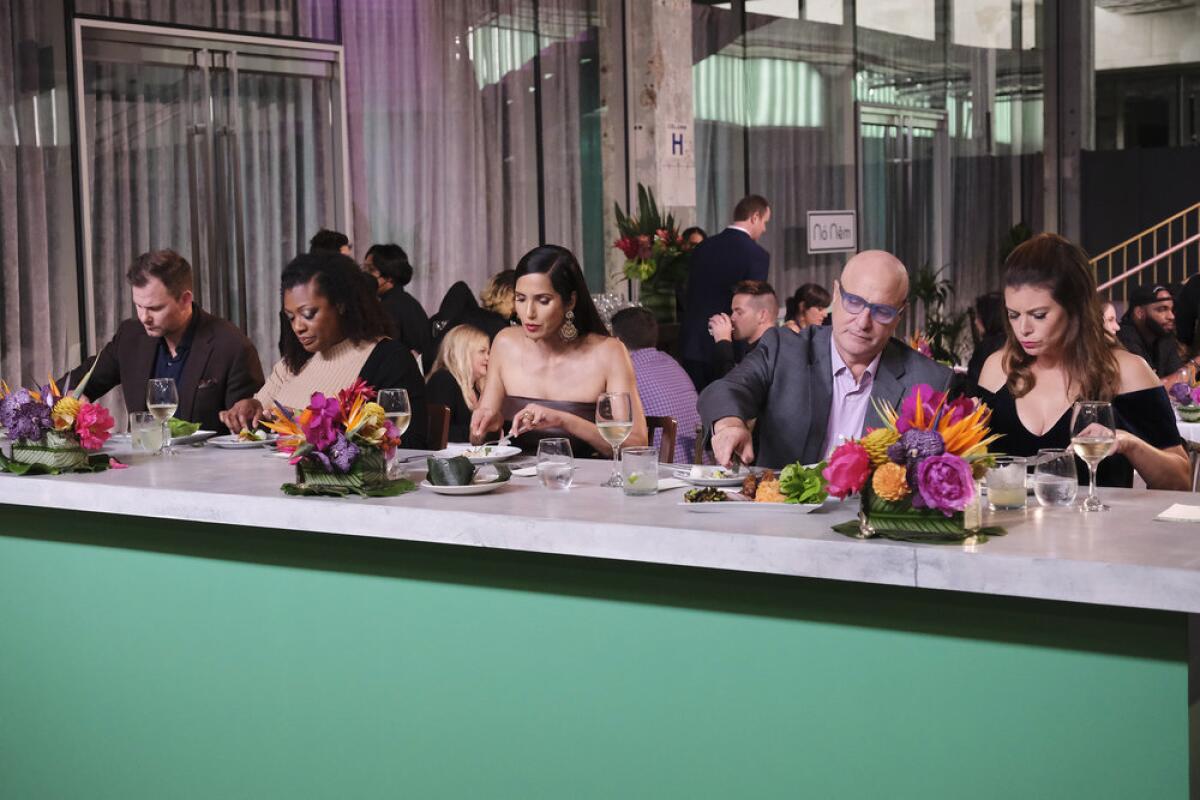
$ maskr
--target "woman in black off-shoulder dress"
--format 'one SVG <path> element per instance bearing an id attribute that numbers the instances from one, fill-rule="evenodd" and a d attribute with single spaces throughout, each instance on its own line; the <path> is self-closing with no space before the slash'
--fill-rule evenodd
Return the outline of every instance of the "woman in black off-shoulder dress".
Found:
<path id="1" fill-rule="evenodd" d="M 1082 249 L 1055 234 L 1041 234 L 1015 249 L 1005 264 L 1006 345 L 986 360 L 979 381 L 978 396 L 993 409 L 991 431 L 1004 435 L 993 448 L 1008 455 L 1033 456 L 1042 448 L 1070 448 L 1072 404 L 1079 399 L 1111 400 L 1117 431 L 1117 452 L 1100 463 L 1096 482 L 1102 486 L 1131 486 L 1135 470 L 1151 489 L 1189 489 L 1188 462 L 1167 393 L 1146 361 L 1124 350 L 1103 328 L 1101 307 L 1094 279 Z M 1079 480 L 1086 484 L 1089 472 L 1080 460 Z"/>

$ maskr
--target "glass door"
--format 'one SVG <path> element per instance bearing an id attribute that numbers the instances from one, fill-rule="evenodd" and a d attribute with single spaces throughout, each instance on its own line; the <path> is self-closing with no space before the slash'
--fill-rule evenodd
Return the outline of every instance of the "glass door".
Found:
<path id="1" fill-rule="evenodd" d="M 269 365 L 278 335 L 278 276 L 285 263 L 307 248 L 307 239 L 320 227 L 349 228 L 344 117 L 341 86 L 342 55 L 339 47 L 76 19 L 76 72 L 79 91 L 80 182 L 87 320 L 86 347 L 93 352 L 130 313 L 129 293 L 122 276 L 134 257 L 147 249 L 177 249 L 194 267 L 197 303 L 245 329 Z"/>
<path id="2" fill-rule="evenodd" d="M 898 256 L 912 272 L 926 266 L 939 269 L 945 265 L 949 250 L 946 238 L 949 230 L 947 206 L 949 169 L 946 115 L 941 111 L 860 104 L 858 108 L 859 126 L 859 210 L 862 249 L 884 249 Z"/>

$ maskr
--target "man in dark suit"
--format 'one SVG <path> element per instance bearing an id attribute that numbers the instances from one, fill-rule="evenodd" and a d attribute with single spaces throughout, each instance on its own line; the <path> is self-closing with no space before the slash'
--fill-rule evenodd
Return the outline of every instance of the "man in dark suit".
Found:
<path id="1" fill-rule="evenodd" d="M 764 234 L 771 215 L 769 204 L 762 196 L 748 195 L 735 206 L 733 224 L 698 244 L 690 254 L 685 308 L 680 328 L 680 352 L 683 365 L 699 391 L 717 377 L 714 373 L 714 343 L 707 330 L 708 322 L 713 315 L 730 313 L 734 285 L 745 280 L 767 281 L 770 255 L 756 241 Z"/>
<path id="2" fill-rule="evenodd" d="M 833 325 L 808 326 L 799 333 L 776 327 L 762 336 L 754 350 L 724 378 L 714 382 L 700 395 L 699 408 L 704 425 L 713 432 L 712 445 L 717 461 L 727 466 L 736 452 L 744 463 L 779 468 L 793 462 L 816 463 L 844 440 L 861 436 L 865 428 L 883 425 L 872 400 L 887 401 L 897 407 L 914 386 L 922 383 L 945 392 L 952 374 L 950 369 L 927 358 L 893 337 L 908 294 L 908 275 L 903 263 L 883 251 L 869 251 L 853 256 L 834 285 Z M 756 419 L 755 434 L 762 452 L 755 453 L 747 420 Z"/>
<path id="3" fill-rule="evenodd" d="M 200 424 L 204 429 L 225 431 L 218 414 L 241 399 L 253 396 L 265 381 L 256 348 L 237 327 L 200 309 L 193 301 L 191 266 L 180 255 L 170 250 L 157 250 L 140 255 L 126 273 L 138 318 L 123 321 L 113 339 L 103 348 L 84 392 L 89 399 L 98 399 L 119 384 L 129 412 L 145 411 L 148 379 L 172 377 L 178 386 L 179 402 L 175 417 Z M 70 373 L 71 386 L 77 385 L 91 366 L 90 359 Z"/>

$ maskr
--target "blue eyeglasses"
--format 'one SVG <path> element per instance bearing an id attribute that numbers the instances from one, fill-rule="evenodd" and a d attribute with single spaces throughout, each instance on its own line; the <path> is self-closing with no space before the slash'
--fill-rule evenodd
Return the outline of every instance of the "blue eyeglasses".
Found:
<path id="1" fill-rule="evenodd" d="M 894 321 L 903 309 L 885 304 L 870 303 L 862 297 L 848 292 L 839 283 L 839 290 L 843 307 L 850 315 L 858 315 L 865 309 L 869 309 L 871 318 L 878 323 L 886 325 Z"/>

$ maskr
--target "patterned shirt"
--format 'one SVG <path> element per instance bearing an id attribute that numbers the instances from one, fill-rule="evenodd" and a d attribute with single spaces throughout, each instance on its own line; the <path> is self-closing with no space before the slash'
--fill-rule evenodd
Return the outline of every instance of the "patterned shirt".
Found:
<path id="1" fill-rule="evenodd" d="M 697 393 L 691 380 L 678 362 L 669 355 L 653 348 L 642 348 L 630 353 L 635 370 L 638 390 L 647 416 L 668 416 L 675 419 L 677 425 L 674 464 L 689 464 L 693 461 L 696 432 L 702 423 L 697 408 Z M 660 445 L 662 432 L 658 432 L 652 445 Z"/>

